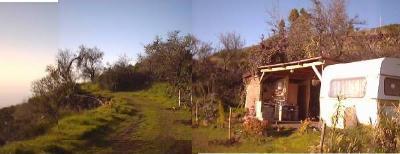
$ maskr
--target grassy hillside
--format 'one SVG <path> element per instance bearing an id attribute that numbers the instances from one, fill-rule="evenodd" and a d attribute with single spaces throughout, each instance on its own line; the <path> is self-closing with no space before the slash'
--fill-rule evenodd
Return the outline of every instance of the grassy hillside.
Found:
<path id="1" fill-rule="evenodd" d="M 311 132 L 300 134 L 293 130 L 288 129 L 279 132 L 273 131 L 269 131 L 270 134 L 267 136 L 241 136 L 238 142 L 233 144 L 216 144 L 215 142 L 219 140 L 226 140 L 228 136 L 228 130 L 223 128 L 203 127 L 193 128 L 193 153 L 203 152 L 212 152 L 210 153 L 218 152 L 233 152 L 238 153 L 255 152 L 309 152 L 312 146 L 318 145 L 319 139 L 319 132 Z M 241 131 L 240 123 L 239 125 L 234 125 L 233 130 L 236 132 Z"/>
<path id="2" fill-rule="evenodd" d="M 22 141 L 10 143 L 0 148 L 0 153 L 17 153 L 21 152 L 28 153 L 42 153 L 46 152 L 53 153 L 94 153 L 127 152 L 137 152 L 144 153 L 165 152 L 184 151 L 191 150 L 191 126 L 186 122 L 191 120 L 190 112 L 186 110 L 181 110 L 175 111 L 169 109 L 175 105 L 175 101 L 167 96 L 165 92 L 167 88 L 167 84 L 157 84 L 146 90 L 135 92 L 119 92 L 115 93 L 108 91 L 99 89 L 97 85 L 83 85 L 83 89 L 91 93 L 105 97 L 112 97 L 109 104 L 82 113 L 69 116 L 59 120 L 58 124 L 49 130 L 46 134 L 31 140 Z"/>

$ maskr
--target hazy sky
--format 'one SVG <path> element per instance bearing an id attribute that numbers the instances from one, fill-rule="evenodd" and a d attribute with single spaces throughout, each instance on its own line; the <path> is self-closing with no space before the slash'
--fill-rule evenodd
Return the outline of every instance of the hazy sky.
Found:
<path id="1" fill-rule="evenodd" d="M 185 33 L 192 33 L 200 39 L 218 45 L 217 41 L 219 33 L 234 31 L 242 35 L 246 41 L 246 45 L 258 44 L 261 34 L 268 34 L 270 30 L 267 24 L 268 16 L 267 11 L 277 8 L 281 17 L 286 17 L 292 8 L 310 8 L 310 0 L 304 0 L 184 0 L 60 0 L 60 3 L 0 3 L 0 108 L 12 104 L 18 103 L 29 96 L 31 82 L 45 75 L 45 66 L 54 62 L 54 57 L 58 48 L 66 48 L 74 50 L 81 44 L 89 46 L 97 46 L 105 52 L 105 61 L 111 63 L 124 53 L 133 58 L 143 51 L 143 46 L 153 40 L 156 35 L 165 35 L 168 31 L 179 30 Z M 367 23 L 361 27 L 375 27 L 379 25 L 379 17 L 382 17 L 383 24 L 400 23 L 400 11 L 396 7 L 400 6 L 400 1 L 394 0 L 354 0 L 348 2 L 348 11 L 351 16 L 357 15 Z"/>
<path id="2" fill-rule="evenodd" d="M 46 65 L 53 62 L 54 55 L 57 50 L 58 28 L 58 11 L 56 3 L 0 3 L 0 107 L 2 107 L 21 102 L 24 99 L 28 98 L 30 90 L 30 85 L 32 81 L 38 79 L 44 75 Z"/>

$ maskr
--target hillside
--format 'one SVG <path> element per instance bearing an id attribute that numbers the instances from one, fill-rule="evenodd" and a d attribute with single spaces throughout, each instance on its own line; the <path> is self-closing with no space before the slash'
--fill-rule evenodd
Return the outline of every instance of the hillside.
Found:
<path id="1" fill-rule="evenodd" d="M 381 56 L 399 57 L 400 55 L 390 52 L 393 46 L 398 46 L 400 42 L 400 24 L 391 24 L 387 25 L 384 25 L 380 27 L 373 28 L 362 30 L 357 31 L 351 35 L 356 41 L 352 40 L 350 37 L 349 40 L 346 40 L 347 44 L 344 49 L 349 53 L 342 58 L 346 59 L 343 61 L 350 61 L 367 59 L 376 58 L 383 57 Z M 248 56 L 255 53 L 260 50 L 260 44 L 255 44 L 244 48 L 242 53 L 240 53 L 240 56 L 236 56 L 236 61 L 247 61 Z M 374 52 L 379 52 L 372 55 L 364 55 L 357 52 L 365 52 L 365 48 L 361 47 L 359 43 L 363 43 L 371 45 L 372 44 L 378 46 L 380 46 L 380 50 Z M 267 42 L 273 38 L 270 37 L 266 39 L 263 42 Z M 220 55 L 213 55 L 217 57 Z M 385 51 L 388 50 L 389 52 Z"/>
<path id="2" fill-rule="evenodd" d="M 14 142 L 8 144 L 0 148 L 0 153 L 105 153 L 117 152 L 142 153 L 171 153 L 182 152 L 187 153 L 191 152 L 191 121 L 190 112 L 184 109 L 178 110 L 174 109 L 175 101 L 167 96 L 167 84 L 154 84 L 151 88 L 145 90 L 134 92 L 113 92 L 102 90 L 96 85 L 83 85 L 82 89 L 93 94 L 112 98 L 108 104 L 85 112 L 68 116 L 59 120 L 58 124 L 43 135 L 30 140 Z"/>

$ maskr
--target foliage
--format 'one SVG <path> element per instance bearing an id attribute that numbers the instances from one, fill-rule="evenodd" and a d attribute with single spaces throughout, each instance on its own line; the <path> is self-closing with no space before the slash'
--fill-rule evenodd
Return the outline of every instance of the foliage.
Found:
<path id="1" fill-rule="evenodd" d="M 108 125 L 124 118 L 125 118 L 134 111 L 132 106 L 122 99 L 120 98 L 113 98 L 111 102 L 120 102 L 110 106 L 102 106 L 98 108 L 91 110 L 85 112 L 81 114 L 77 114 L 63 118 L 59 121 L 57 125 L 53 127 L 44 135 L 30 140 L 14 142 L 8 144 L 0 149 L 0 153 L 13 153 L 17 151 L 22 148 L 25 150 L 29 150 L 35 153 L 42 153 L 47 152 L 43 150 L 58 150 L 67 151 L 71 152 L 75 150 L 74 147 L 81 144 L 82 148 L 84 144 L 79 140 L 88 137 L 88 134 L 104 129 Z"/>
<path id="2" fill-rule="evenodd" d="M 185 92 L 188 91 L 190 95 L 191 91 L 192 77 L 193 63 L 193 55 L 194 57 L 197 40 L 193 35 L 180 36 L 178 31 L 174 31 L 169 33 L 166 40 L 165 40 L 160 37 L 156 37 L 156 38 L 152 43 L 145 45 L 145 55 L 139 56 L 139 60 L 138 64 L 143 71 L 149 73 L 151 77 L 155 80 L 162 81 L 166 81 L 171 84 L 174 88 L 174 92 L 183 91 L 183 98 L 189 98 L 189 95 Z M 189 102 L 188 100 L 183 102 Z"/>
<path id="3" fill-rule="evenodd" d="M 389 112 L 384 112 L 383 109 L 379 110 L 379 122 L 377 128 L 375 128 L 374 135 L 374 141 L 376 145 L 376 151 L 379 152 L 390 153 L 397 152 L 398 142 L 400 130 L 400 125 L 399 121 L 400 117 L 400 109 L 399 107 L 391 114 L 387 113 Z"/>
<path id="4" fill-rule="evenodd" d="M 341 130 L 336 130 L 336 133 L 333 139 L 334 140 L 328 140 L 331 139 L 333 134 L 331 133 L 332 129 L 328 128 L 324 131 L 328 132 L 326 134 L 327 141 L 326 139 L 324 143 L 324 147 L 323 151 L 326 152 L 336 153 L 334 152 L 344 153 L 367 152 L 373 152 L 373 144 L 370 144 L 373 142 L 372 129 L 371 127 L 365 126 L 358 126 L 358 127 L 339 129 Z M 312 150 L 310 151 L 315 152 L 319 152 L 320 147 L 319 147 Z"/>
<path id="5" fill-rule="evenodd" d="M 221 101 L 219 101 L 218 104 L 218 118 L 217 123 L 220 128 L 224 128 L 225 126 L 225 114 L 224 107 Z"/>
<path id="6" fill-rule="evenodd" d="M 339 102 L 336 113 L 332 118 L 333 126 L 332 128 L 327 129 L 327 139 L 325 145 L 324 152 L 344 152 L 348 153 L 359 152 L 398 152 L 399 127 L 399 113 L 398 109 L 389 114 L 381 109 L 379 111 L 379 120 L 378 124 L 374 127 L 366 126 L 360 126 L 352 128 L 337 129 L 336 127 L 338 124 L 341 117 L 341 111 L 344 107 L 341 105 L 342 99 L 338 99 Z"/>
<path id="7" fill-rule="evenodd" d="M 77 78 L 84 78 L 78 72 L 82 69 L 86 72 L 90 69 L 91 74 L 97 74 L 103 53 L 96 48 L 93 49 L 80 46 L 78 51 L 74 54 L 67 49 L 59 51 L 56 56 L 56 64 L 47 66 L 46 70 L 47 74 L 46 76 L 32 83 L 32 90 L 33 96 L 21 104 L 6 108 L 0 110 L 0 137 L 3 141 L 1 142 L 8 142 L 29 139 L 47 132 L 49 128 L 56 124 L 59 118 L 63 116 L 71 113 L 93 108 L 98 106 L 102 103 L 101 100 L 81 90 L 80 86 L 77 82 Z"/>
<path id="8" fill-rule="evenodd" d="M 82 77 L 86 79 L 90 79 L 91 82 L 95 82 L 100 74 L 102 72 L 100 72 L 102 68 L 102 61 L 104 54 L 101 50 L 96 47 L 90 48 L 89 48 L 82 45 L 79 48 L 79 54 L 82 58 L 83 59 L 78 62 L 78 67 L 82 74 Z"/>
<path id="9" fill-rule="evenodd" d="M 212 48 L 210 44 L 200 42 L 197 51 L 197 59 L 194 60 L 193 79 L 193 90 L 196 97 L 199 101 L 199 108 L 203 109 L 207 109 L 205 117 L 209 117 L 209 119 L 213 119 L 212 114 L 211 106 L 217 107 L 215 102 L 221 100 L 224 106 L 231 106 L 235 107 L 240 105 L 243 101 L 243 86 L 242 75 L 246 68 L 246 62 L 243 57 L 247 54 L 242 50 L 244 42 L 239 34 L 231 32 L 232 33 L 221 34 L 219 38 L 223 47 L 212 54 L 212 50 L 217 48 Z"/>
<path id="10" fill-rule="evenodd" d="M 267 124 L 255 118 L 250 118 L 244 122 L 243 125 L 243 130 L 245 134 L 252 135 L 262 135 L 267 127 Z"/>
<path id="11" fill-rule="evenodd" d="M 308 118 L 306 119 L 303 121 L 302 120 L 300 126 L 297 130 L 297 133 L 302 134 L 308 133 L 311 128 L 311 123 L 312 121 Z"/>
<path id="12" fill-rule="evenodd" d="M 272 153 L 276 152 L 278 153 L 287 152 L 289 153 L 308 152 L 309 146 L 319 143 L 319 133 L 315 132 L 306 133 L 301 135 L 295 133 L 277 132 L 268 132 L 268 134 L 276 134 L 273 136 L 249 136 L 247 137 L 242 135 L 238 136 L 239 132 L 243 131 L 241 124 L 232 125 L 232 129 L 235 133 L 234 137 L 236 142 L 233 142 L 236 144 L 230 144 L 227 139 L 228 133 L 226 128 L 203 127 L 193 128 L 192 131 L 193 138 L 192 143 L 193 147 L 192 152 L 195 153 Z M 272 129 L 268 129 L 266 130 L 272 131 Z M 222 144 L 214 144 L 217 142 Z"/>
<path id="13" fill-rule="evenodd" d="M 347 13 L 345 0 L 331 0 L 327 1 L 315 0 L 311 0 L 313 6 L 307 11 L 303 8 L 299 10 L 293 8 L 288 17 L 289 24 L 285 24 L 284 20 L 277 20 L 275 16 L 271 15 L 272 22 L 269 22 L 273 28 L 271 36 L 267 38 L 262 37 L 259 45 L 252 47 L 251 52 L 248 57 L 249 64 L 248 65 L 252 74 L 257 73 L 257 67 L 263 65 L 293 61 L 320 56 L 335 59 L 341 61 L 354 61 L 361 60 L 384 57 L 400 57 L 399 53 L 400 35 L 398 25 L 388 25 L 378 28 L 363 30 L 359 30 L 356 26 L 364 23 L 356 17 L 350 17 Z"/>
<path id="14" fill-rule="evenodd" d="M 142 72 L 135 70 L 135 67 L 130 64 L 128 58 L 123 56 L 113 65 L 106 68 L 99 78 L 99 83 L 102 88 L 108 89 L 112 91 L 120 91 L 137 90 L 142 89 L 150 85 L 151 81 L 150 82 L 150 77 L 146 74 Z"/>
<path id="15" fill-rule="evenodd" d="M 343 103 L 344 97 L 340 96 L 337 97 L 338 103 L 336 104 L 336 108 L 334 113 L 331 118 L 332 124 L 332 129 L 329 131 L 327 140 L 328 140 L 327 148 L 326 152 L 355 152 L 359 150 L 359 146 L 353 147 L 348 145 L 358 145 L 357 138 L 353 139 L 347 137 L 349 136 L 344 136 L 347 134 L 342 133 L 342 131 L 337 128 L 339 124 L 344 117 L 343 112 L 344 114 L 344 107 Z"/>
<path id="16" fill-rule="evenodd" d="M 190 124 L 185 124 L 184 121 L 190 121 L 190 113 L 184 110 L 174 111 L 164 110 L 174 105 L 176 102 L 165 93 L 169 85 L 162 83 L 156 83 L 148 89 L 134 92 L 120 92 L 116 93 L 101 89 L 98 85 L 92 84 L 85 84 L 81 86 L 85 92 L 104 97 L 112 97 L 110 103 L 91 110 L 88 110 L 78 114 L 73 114 L 63 117 L 59 121 L 58 125 L 52 126 L 51 129 L 41 136 L 28 140 L 9 143 L 0 148 L 0 153 L 15 153 L 22 150 L 34 153 L 57 153 L 61 152 L 74 153 L 108 153 L 112 152 L 115 139 L 120 140 L 124 140 L 136 143 L 140 140 L 144 143 L 137 147 L 131 147 L 131 149 L 137 148 L 135 153 L 169 153 L 167 150 L 175 151 L 183 148 L 182 145 L 191 147 L 191 144 L 182 144 L 182 142 L 190 143 L 191 137 L 191 129 Z"/>

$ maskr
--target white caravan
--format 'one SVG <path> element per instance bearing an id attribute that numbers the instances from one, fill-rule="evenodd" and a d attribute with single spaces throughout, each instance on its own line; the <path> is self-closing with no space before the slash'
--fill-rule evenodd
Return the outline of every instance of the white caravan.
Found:
<path id="1" fill-rule="evenodd" d="M 341 128 L 345 127 L 345 112 L 351 111 L 358 123 L 368 125 L 376 125 L 378 120 L 378 110 L 391 111 L 399 104 L 400 98 L 400 58 L 380 58 L 378 59 L 367 60 L 349 63 L 337 64 L 328 66 L 323 70 L 320 94 L 320 117 L 329 127 L 333 126 L 332 118 L 335 114 L 339 103 L 338 96 L 341 98 L 341 107 L 338 120 L 336 127 Z"/>

